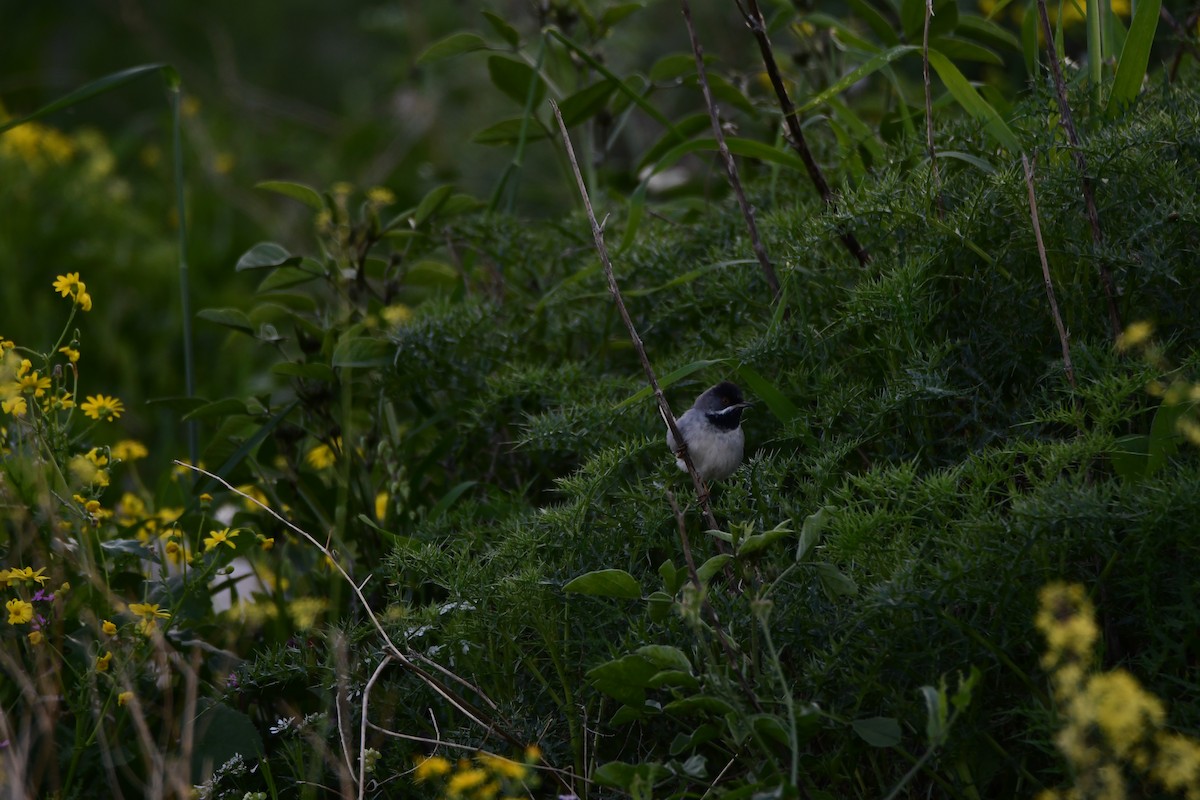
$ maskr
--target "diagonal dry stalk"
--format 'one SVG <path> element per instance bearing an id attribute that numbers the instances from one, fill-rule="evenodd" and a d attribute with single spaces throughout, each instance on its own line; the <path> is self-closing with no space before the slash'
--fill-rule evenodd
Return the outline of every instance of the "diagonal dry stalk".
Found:
<path id="1" fill-rule="evenodd" d="M 742 6 L 740 0 L 735 0 L 744 19 L 758 43 L 763 62 L 779 104 L 788 133 L 789 142 L 802 160 L 811 181 L 826 205 L 832 212 L 837 210 L 836 198 L 808 145 L 795 107 L 791 100 L 777 65 L 764 17 L 756 0 L 747 0 L 747 6 Z M 851 231 L 845 231 L 839 235 L 843 243 L 860 265 L 865 266 L 870 260 L 870 256 Z"/>
<path id="2" fill-rule="evenodd" d="M 1069 336 L 1061 317 L 1057 303 L 1040 226 L 1034 184 L 1034 170 L 1026 156 L 1022 153 L 1022 161 L 1030 206 L 1030 213 L 1042 269 L 1045 286 L 1052 315 L 1057 328 L 1063 356 L 1064 367 L 1069 381 L 1073 389 L 1078 389 L 1071 358 Z"/>
<path id="3" fill-rule="evenodd" d="M 1037 0 L 1038 11 L 1047 50 L 1047 58 L 1055 87 L 1061 122 L 1067 135 L 1069 146 L 1079 174 L 1086 213 L 1091 231 L 1094 248 L 1098 250 L 1103 241 L 1103 236 L 1086 161 L 1073 120 L 1072 113 L 1068 102 L 1066 86 L 1058 60 L 1054 42 L 1054 33 L 1050 23 L 1045 0 Z M 1115 299 L 1115 286 L 1108 266 L 1097 251 L 1098 269 L 1106 297 L 1111 333 L 1114 340 L 1122 333 L 1122 327 Z"/>
<path id="4" fill-rule="evenodd" d="M 708 501 L 708 492 L 692 461 L 684 438 L 677 427 L 676 419 L 662 391 L 641 339 L 630 316 L 617 283 L 604 239 L 602 229 L 597 221 L 567 130 L 557 103 L 551 100 L 551 105 L 557 120 L 570 164 L 573 170 L 592 230 L 595 245 L 603 266 L 611 295 L 627 330 L 648 382 L 654 393 L 661 414 L 679 447 L 678 454 L 684 462 L 697 494 L 708 529 L 719 529 Z"/>
<path id="5" fill-rule="evenodd" d="M 697 75 L 709 114 L 715 139 L 722 159 L 725 165 L 729 182 L 735 193 L 749 232 L 753 249 L 774 298 L 779 299 L 780 285 L 774 269 L 762 243 L 757 226 L 754 209 L 747 199 L 740 180 L 736 164 L 728 148 L 720 118 L 707 78 L 703 57 L 703 51 L 696 34 L 687 0 L 679 0 L 688 31 L 697 67 Z"/>

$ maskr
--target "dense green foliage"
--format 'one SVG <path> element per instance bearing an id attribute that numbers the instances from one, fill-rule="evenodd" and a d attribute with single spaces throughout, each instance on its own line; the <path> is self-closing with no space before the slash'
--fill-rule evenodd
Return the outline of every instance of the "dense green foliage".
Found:
<path id="1" fill-rule="evenodd" d="M 826 204 L 781 138 L 774 95 L 742 51 L 710 74 L 781 291 L 773 295 L 718 163 L 690 52 L 666 53 L 651 66 L 612 45 L 628 14 L 662 15 L 665 6 L 547 7 L 535 32 L 494 15 L 425 49 L 421 69 L 457 64 L 488 86 L 449 84 L 494 152 L 485 183 L 393 189 L 391 180 L 261 183 L 255 208 L 270 230 L 197 294 L 199 396 L 157 404 L 159 450 L 181 454 L 180 421 L 199 426 L 203 472 L 144 468 L 91 393 L 120 390 L 129 403 L 180 391 L 173 317 L 142 314 L 116 331 L 112 307 L 172 307 L 170 170 L 144 152 L 153 215 L 114 171 L 102 138 L 26 126 L 44 159 L 0 151 L 7 191 L 24 198 L 0 257 L 17 260 L 22 241 L 60 240 L 6 298 L 6 320 L 38 322 L 0 335 L 0 399 L 5 400 L 1 538 L 7 594 L 0 738 L 11 737 L 0 786 L 20 791 L 180 796 L 202 781 L 204 797 L 436 794 L 489 800 L 523 780 L 532 793 L 602 797 L 1022 797 L 1088 778 L 1057 734 L 1068 717 L 1033 624 L 1043 585 L 1080 582 L 1097 608 L 1103 643 L 1084 670 L 1127 670 L 1169 706 L 1163 730 L 1200 731 L 1198 571 L 1200 311 L 1200 100 L 1193 61 L 1172 82 L 1155 72 L 1128 109 L 1120 72 L 1156 44 L 1136 23 L 1101 68 L 1067 75 L 1103 239 L 1095 239 L 1051 84 L 1035 79 L 1017 96 L 1023 57 L 1034 76 L 1037 34 L 939 2 L 930 59 L 940 83 L 932 145 L 923 136 L 920 3 L 838 16 L 769 8 L 771 35 L 792 34 L 788 79 L 806 110 L 806 136 L 838 193 Z M 747 458 L 710 496 L 720 530 L 706 530 L 698 500 L 674 460 L 582 211 L 557 211 L 574 186 L 546 97 L 555 97 L 567 118 L 633 323 L 677 415 L 712 382 L 734 379 L 756 403 L 746 414 Z M 245 230 L 201 201 L 189 226 L 205 258 L 218 259 Z M 1046 261 L 1071 348 L 1067 366 L 1044 282 L 1021 153 L 1031 158 Z M 338 142 L 355 164 L 385 137 L 367 122 Z M 51 396 L 78 394 L 78 409 L 38 405 L 41 375 Z M 1102 274 L 1111 274 L 1123 335 L 1115 338 Z M 487 759 L 493 752 L 549 767 L 534 787 L 524 765 Z M 51 346 L 58 332 L 84 352 L 79 364 Z M 38 198 L 49 192 L 71 199 L 47 219 Z M 839 238 L 850 232 L 871 258 L 860 265 Z M 98 311 L 62 276 L 80 270 Z M 972 89 L 973 62 L 988 64 L 990 85 Z M 127 259 L 107 265 L 92 230 Z"/>

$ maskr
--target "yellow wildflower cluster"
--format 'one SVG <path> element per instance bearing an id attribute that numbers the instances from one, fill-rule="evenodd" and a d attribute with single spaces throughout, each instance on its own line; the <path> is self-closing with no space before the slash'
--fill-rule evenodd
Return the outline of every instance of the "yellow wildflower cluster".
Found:
<path id="1" fill-rule="evenodd" d="M 1042 588 L 1035 624 L 1045 637 L 1048 646 L 1041 663 L 1048 670 L 1055 697 L 1065 723 L 1054 742 L 1070 764 L 1076 785 L 1067 790 L 1045 790 L 1037 800 L 1071 800 L 1089 798 L 1120 800 L 1129 796 L 1128 775 L 1139 775 L 1146 782 L 1191 800 L 1200 800 L 1200 742 L 1163 729 L 1167 716 L 1163 703 L 1141 686 L 1128 671 L 1091 672 L 1089 668 L 1098 633 L 1092 605 L 1082 585 L 1055 583 Z"/>
<path id="2" fill-rule="evenodd" d="M 90 311 L 92 307 L 92 300 L 86 289 L 86 284 L 80 280 L 79 273 L 68 273 L 64 275 L 58 275 L 52 287 L 61 294 L 64 298 L 71 297 L 76 305 L 86 312 Z"/>
<path id="3" fill-rule="evenodd" d="M 442 781 L 439 797 L 446 800 L 505 800 L 528 795 L 538 784 L 538 777 L 533 768 L 541 758 L 540 750 L 534 745 L 525 750 L 523 762 L 488 753 L 479 753 L 472 759 L 460 759 L 455 763 L 441 756 L 420 757 L 416 760 L 414 775 L 417 782 Z"/>
<path id="4" fill-rule="evenodd" d="M 39 171 L 48 163 L 61 164 L 71 159 L 75 152 L 75 146 L 70 137 L 53 128 L 37 122 L 29 122 L 11 129 L 0 136 L 0 154 L 25 162 L 33 172 Z"/>
<path id="5" fill-rule="evenodd" d="M 140 634 L 148 637 L 157 629 L 157 619 L 170 619 L 170 613 L 161 609 L 157 603 L 130 603 L 128 609 L 131 613 L 140 618 L 137 629 Z"/>
<path id="6" fill-rule="evenodd" d="M 1119 352 L 1136 352 L 1148 363 L 1164 373 L 1170 372 L 1175 375 L 1169 383 L 1159 380 L 1151 381 L 1146 388 L 1147 393 L 1161 399 L 1163 408 L 1182 408 L 1175 421 L 1176 430 L 1194 445 L 1200 446 L 1200 382 L 1191 382 L 1173 370 L 1158 344 L 1153 338 L 1154 328 L 1150 322 L 1139 321 L 1130 324 L 1117 339 L 1116 346 Z"/>

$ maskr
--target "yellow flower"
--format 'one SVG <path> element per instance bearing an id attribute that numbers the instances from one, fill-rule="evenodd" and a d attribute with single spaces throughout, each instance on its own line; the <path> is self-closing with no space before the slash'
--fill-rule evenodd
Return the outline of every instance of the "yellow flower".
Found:
<path id="1" fill-rule="evenodd" d="M 25 398 L 19 395 L 15 395 L 0 402 L 0 408 L 5 413 L 18 417 L 22 417 L 27 414 L 28 408 Z"/>
<path id="2" fill-rule="evenodd" d="M 30 567 L 11 570 L 11 578 L 19 578 L 26 581 L 36 581 L 40 586 L 44 586 L 48 578 L 43 575 L 45 568 L 40 568 L 35 571 Z"/>
<path id="3" fill-rule="evenodd" d="M 352 193 L 354 188 L 352 184 L 348 182 L 342 181 L 334 184 L 331 189 L 332 193 L 336 195 L 347 196 Z"/>
<path id="4" fill-rule="evenodd" d="M 28 633 L 28 638 L 31 644 L 32 645 L 36 646 L 42 643 L 44 639 L 43 633 L 39 630 L 35 630 Z"/>
<path id="5" fill-rule="evenodd" d="M 480 754 L 478 758 L 479 763 L 487 768 L 496 776 L 517 781 L 523 781 L 528 773 L 528 767 L 524 764 L 491 754 Z"/>
<path id="6" fill-rule="evenodd" d="M 104 672 L 109 669 L 113 656 L 112 651 L 106 651 L 104 655 L 97 657 L 95 667 L 97 672 Z"/>
<path id="7" fill-rule="evenodd" d="M 133 700 L 135 694 L 131 691 L 123 691 L 118 696 L 118 704 L 123 707 Z"/>
<path id="8" fill-rule="evenodd" d="M 488 781 L 488 775 L 485 770 L 478 768 L 460 768 L 450 778 L 447 783 L 446 790 L 447 795 L 452 796 L 460 795 L 469 790 L 477 787 L 481 787 Z"/>
<path id="9" fill-rule="evenodd" d="M 306 455 L 306 461 L 312 466 L 317 469 L 325 469 L 333 466 L 337 460 L 337 455 L 334 449 L 325 443 L 320 443 L 312 448 Z M 336 442 L 336 446 L 340 449 L 341 441 L 339 437 Z"/>
<path id="10" fill-rule="evenodd" d="M 1116 346 L 1119 351 L 1124 351 L 1139 346 L 1148 340 L 1153 333 L 1153 324 L 1147 321 L 1138 321 L 1127 326 L 1124 331 L 1117 339 Z"/>
<path id="11" fill-rule="evenodd" d="M 101 452 L 99 448 L 91 448 L 84 456 L 97 467 L 103 467 L 108 465 L 109 461 L 108 456 Z"/>
<path id="12" fill-rule="evenodd" d="M 120 441 L 111 448 L 113 458 L 123 461 L 131 461 L 141 459 L 148 456 L 148 450 L 141 442 L 131 439 L 126 439 Z"/>
<path id="13" fill-rule="evenodd" d="M 133 603 L 128 606 L 130 612 L 145 619 L 150 620 L 157 618 L 169 618 L 170 614 L 166 611 L 161 609 L 157 603 L 152 604 L 148 603 Z"/>
<path id="14" fill-rule="evenodd" d="M 392 327 L 397 327 L 411 320 L 413 316 L 413 312 L 410 306 L 402 303 L 396 303 L 382 308 L 379 313 L 382 318 Z"/>
<path id="15" fill-rule="evenodd" d="M 37 371 L 31 371 L 19 377 L 16 383 L 19 387 L 18 391 L 26 393 L 32 393 L 35 398 L 41 398 L 44 394 L 46 389 L 50 388 L 51 382 L 49 378 L 41 376 Z"/>
<path id="16" fill-rule="evenodd" d="M 118 398 L 102 395 L 88 396 L 86 401 L 80 407 L 87 416 L 95 420 L 107 419 L 111 421 L 120 417 L 124 410 L 123 404 Z"/>
<path id="17" fill-rule="evenodd" d="M 236 547 L 232 540 L 238 536 L 238 531 L 230 531 L 229 527 L 218 531 L 216 530 L 210 531 L 210 535 L 203 540 L 205 547 L 205 552 L 211 551 L 223 544 L 232 549 Z"/>
<path id="18" fill-rule="evenodd" d="M 424 758 L 418 758 L 415 769 L 415 779 L 419 782 L 423 782 L 431 778 L 443 776 L 450 772 L 452 766 L 449 760 L 440 756 L 432 756 Z"/>
<path id="19" fill-rule="evenodd" d="M 107 471 L 101 468 L 86 456 L 81 454 L 73 457 L 68 464 L 68 468 L 77 483 L 103 487 L 108 485 L 109 479 Z"/>
<path id="20" fill-rule="evenodd" d="M 29 603 L 18 598 L 14 598 L 7 601 L 6 606 L 9 615 L 8 622 L 11 625 L 17 625 L 29 622 L 33 616 L 33 606 Z"/>
<path id="21" fill-rule="evenodd" d="M 395 195 L 391 190 L 385 187 L 375 187 L 368 190 L 367 195 L 368 201 L 375 205 L 379 206 L 392 205 L 395 201 Z"/>
<path id="22" fill-rule="evenodd" d="M 386 517 L 389 499 L 389 496 L 387 492 L 382 491 L 377 493 L 375 500 L 375 511 L 377 520 L 383 522 Z"/>
<path id="23" fill-rule="evenodd" d="M 114 636 L 117 634 L 117 626 L 112 622 L 108 620 L 104 620 L 102 624 L 102 630 L 105 635 Z"/>
<path id="24" fill-rule="evenodd" d="M 1035 618 L 1035 626 L 1046 636 L 1048 651 L 1043 658 L 1043 663 L 1048 669 L 1065 657 L 1083 658 L 1089 654 L 1098 636 L 1094 618 L 1094 610 L 1085 590 L 1081 585 L 1056 582 L 1043 587 L 1039 594 L 1040 608 Z"/>
<path id="25" fill-rule="evenodd" d="M 80 355 L 79 350 L 71 347 L 61 347 L 58 352 L 63 353 L 68 359 L 70 363 L 74 364 L 78 362 Z"/>
<path id="26" fill-rule="evenodd" d="M 92 298 L 87 292 L 81 291 L 76 299 L 77 304 L 81 307 L 84 312 L 89 312 L 92 308 Z"/>
<path id="27" fill-rule="evenodd" d="M 1200 744 L 1184 736 L 1173 733 L 1161 733 L 1156 737 L 1157 755 L 1153 768 L 1153 774 L 1164 788 L 1171 792 L 1179 793 L 1182 789 L 1190 789 L 1189 798 L 1195 796 L 1200 786 Z"/>
<path id="28" fill-rule="evenodd" d="M 53 284 L 53 288 L 61 294 L 64 298 L 72 295 L 84 288 L 84 284 L 80 280 L 78 272 L 65 275 L 59 275 Z"/>
<path id="29" fill-rule="evenodd" d="M 14 349 L 15 349 L 15 342 L 0 336 L 0 357 L 4 356 L 5 353 Z"/>
<path id="30" fill-rule="evenodd" d="M 236 487 L 238 492 L 248 496 L 248 498 L 243 498 L 243 503 L 246 509 L 252 511 L 259 510 L 260 506 L 252 501 L 257 501 L 263 505 L 269 507 L 269 501 L 265 493 L 255 485 L 251 484 L 245 484 Z"/>
<path id="31" fill-rule="evenodd" d="M 260 545 L 263 551 L 269 551 L 273 548 L 274 544 L 274 537 L 261 537 Z"/>

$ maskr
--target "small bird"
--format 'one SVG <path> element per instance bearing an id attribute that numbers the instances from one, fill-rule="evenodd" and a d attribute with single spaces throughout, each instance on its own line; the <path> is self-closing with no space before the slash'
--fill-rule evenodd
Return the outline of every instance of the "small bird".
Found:
<path id="1" fill-rule="evenodd" d="M 731 382 L 725 381 L 715 385 L 699 395 L 692 406 L 677 419 L 677 426 L 686 443 L 691 460 L 701 478 L 706 482 L 724 479 L 733 473 L 742 461 L 745 437 L 740 425 L 743 410 L 751 405 L 744 401 L 741 390 Z M 669 449 L 678 456 L 679 448 L 674 436 L 668 427 L 667 442 Z M 677 466 L 686 472 L 686 466 L 682 457 L 677 457 Z"/>

